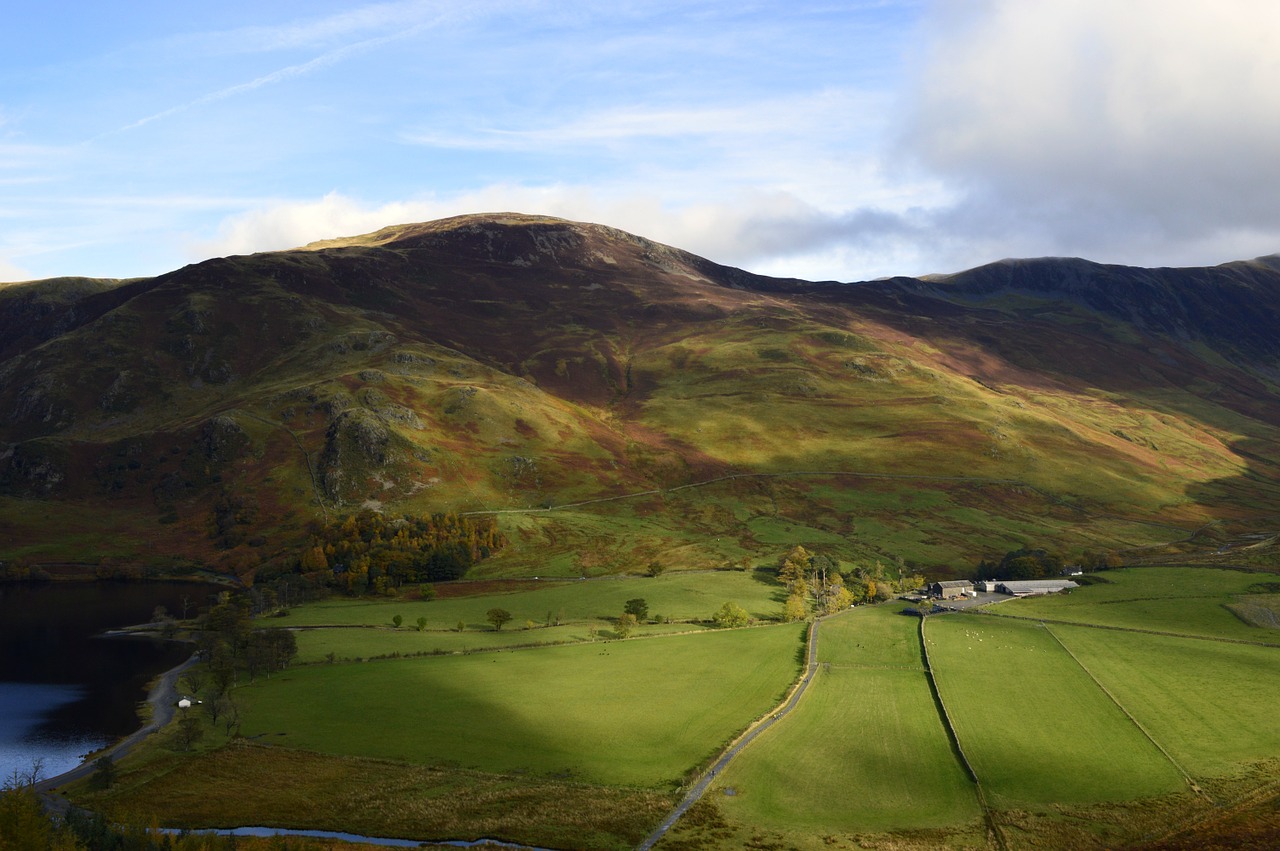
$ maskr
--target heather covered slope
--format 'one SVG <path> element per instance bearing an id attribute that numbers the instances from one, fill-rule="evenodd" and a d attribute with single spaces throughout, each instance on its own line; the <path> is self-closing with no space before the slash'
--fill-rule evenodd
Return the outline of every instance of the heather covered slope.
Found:
<path id="1" fill-rule="evenodd" d="M 763 559 L 798 541 L 849 559 L 897 559 L 940 568 L 1037 540 L 1072 551 L 1128 548 L 1174 541 L 1215 520 L 1228 529 L 1268 528 L 1280 490 L 1280 400 L 1275 387 L 1280 272 L 1264 261 L 1199 270 L 1126 270 L 1068 261 L 1010 262 L 941 279 L 842 284 L 763 278 L 602 226 L 504 213 L 403 226 L 293 251 L 209 260 L 153 279 L 124 282 L 38 282 L 0 289 L 0 326 L 9 329 L 0 368 L 0 557 L 41 563 L 139 559 L 204 561 L 241 574 L 289 566 L 310 520 L 370 506 L 392 512 L 546 509 L 500 515 L 512 544 L 477 573 L 571 574 L 641 570 L 652 559 L 695 568 Z M 566 504 L 629 494 L 639 497 L 565 508 Z"/>

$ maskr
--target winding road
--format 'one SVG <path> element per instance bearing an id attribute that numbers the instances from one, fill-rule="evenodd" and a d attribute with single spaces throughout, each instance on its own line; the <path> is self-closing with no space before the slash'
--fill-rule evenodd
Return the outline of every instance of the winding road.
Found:
<path id="1" fill-rule="evenodd" d="M 40 795 L 47 810 L 57 815 L 64 815 L 71 806 L 67 800 L 53 791 L 57 788 L 89 776 L 95 769 L 95 759 L 110 755 L 114 761 L 125 756 L 145 738 L 166 725 L 172 720 L 176 707 L 178 678 L 197 661 L 194 653 L 189 659 L 161 675 L 149 693 L 147 701 L 151 708 L 151 718 L 144 726 L 99 754 L 95 758 L 59 775 L 38 781 L 34 786 L 35 791 Z"/>

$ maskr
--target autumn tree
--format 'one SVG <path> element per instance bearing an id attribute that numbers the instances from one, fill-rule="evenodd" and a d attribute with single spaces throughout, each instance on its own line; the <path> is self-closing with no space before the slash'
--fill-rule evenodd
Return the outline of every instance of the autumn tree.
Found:
<path id="1" fill-rule="evenodd" d="M 802 546 L 797 545 L 783 558 L 778 571 L 778 579 L 787 586 L 789 594 L 798 594 L 802 596 L 807 592 L 807 578 L 813 556 Z"/>
<path id="2" fill-rule="evenodd" d="M 784 612 L 783 616 L 785 621 L 790 622 L 802 620 L 806 617 L 806 608 L 804 599 L 801 595 L 795 594 L 791 594 L 787 599 L 784 605 Z"/>
<path id="3" fill-rule="evenodd" d="M 719 627 L 725 628 L 746 626 L 750 619 L 748 612 L 741 606 L 731 601 L 726 603 L 713 614 L 713 622 Z"/>
<path id="4" fill-rule="evenodd" d="M 626 639 L 632 631 L 637 625 L 637 617 L 631 613 L 624 613 L 615 621 L 615 633 L 619 639 Z"/>

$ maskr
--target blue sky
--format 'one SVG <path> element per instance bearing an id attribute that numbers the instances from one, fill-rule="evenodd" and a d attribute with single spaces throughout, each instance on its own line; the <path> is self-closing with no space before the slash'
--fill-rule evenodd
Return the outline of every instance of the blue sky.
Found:
<path id="1" fill-rule="evenodd" d="M 155 274 L 213 256 L 293 247 L 310 241 L 462 213 L 511 210 L 603 222 L 761 273 L 841 280 L 952 271 L 1008 256 L 1079 255 L 1102 261 L 1148 265 L 1208 264 L 1280 252 L 1280 5 L 1268 0 L 902 0 L 898 2 L 598 2 L 519 0 L 344 2 L 277 0 L 95 4 L 52 0 L 7 8 L 0 34 L 0 281 L 67 275 L 125 277 Z"/>

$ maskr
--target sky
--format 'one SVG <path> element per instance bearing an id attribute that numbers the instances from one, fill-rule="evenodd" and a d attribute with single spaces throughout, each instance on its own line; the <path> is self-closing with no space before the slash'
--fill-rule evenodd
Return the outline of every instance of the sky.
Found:
<path id="1" fill-rule="evenodd" d="M 5 1 L 0 36 L 0 282 L 69 275 L 114 278 L 154 275 L 211 257 L 290 248 L 317 240 L 465 213 L 512 211 L 604 223 L 758 273 L 842 281 L 957 271 L 1006 257 L 1071 256 L 1132 265 L 1208 265 L 1280 252 L 1280 3 L 1270 0 L 869 0 L 768 2 L 703 0 L 392 0 L 372 3 L 325 0 L 129 0 L 119 3 Z"/>

